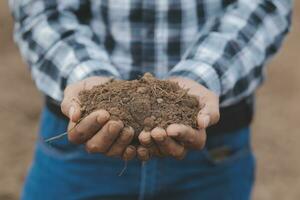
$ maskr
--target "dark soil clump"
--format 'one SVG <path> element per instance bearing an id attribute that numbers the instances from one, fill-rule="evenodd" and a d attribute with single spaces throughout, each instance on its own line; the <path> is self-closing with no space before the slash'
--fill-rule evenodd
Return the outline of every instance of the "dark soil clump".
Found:
<path id="1" fill-rule="evenodd" d="M 159 80 L 155 78 L 147 72 L 141 79 L 129 81 L 119 80 L 113 80 L 102 85 L 95 86 L 90 90 L 85 90 L 79 93 L 79 99 L 82 112 L 84 117 L 96 110 L 101 109 L 107 110 L 110 114 L 112 119 L 118 119 L 123 121 L 126 126 L 130 126 L 134 129 L 136 134 L 139 134 L 143 129 L 149 131 L 155 127 L 167 128 L 167 126 L 174 123 L 178 123 L 197 128 L 196 120 L 197 114 L 200 109 L 199 101 L 195 96 L 189 95 L 187 90 L 182 88 L 176 83 L 166 80 Z"/>

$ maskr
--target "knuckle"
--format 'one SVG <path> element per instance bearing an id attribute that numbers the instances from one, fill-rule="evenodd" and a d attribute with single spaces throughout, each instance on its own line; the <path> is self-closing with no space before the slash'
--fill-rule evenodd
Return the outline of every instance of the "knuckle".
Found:
<path id="1" fill-rule="evenodd" d="M 124 126 L 123 122 L 119 120 L 117 121 L 112 121 L 114 120 L 110 121 L 110 125 L 114 127 L 116 130 L 117 131 L 123 128 Z"/>
<path id="2" fill-rule="evenodd" d="M 120 124 L 114 121 L 110 121 L 108 125 L 108 131 L 110 134 L 114 134 L 119 132 L 121 128 L 119 125 Z"/>
<path id="3" fill-rule="evenodd" d="M 103 141 L 106 142 L 113 142 L 114 140 L 114 136 L 113 138 L 114 134 L 111 134 L 107 132 L 104 133 L 99 133 L 104 135 L 102 135 L 102 137 Z"/>
<path id="4" fill-rule="evenodd" d="M 74 136 L 75 134 L 77 138 L 84 139 L 85 137 L 85 132 L 81 126 L 77 126 L 74 130 Z"/>
<path id="5" fill-rule="evenodd" d="M 96 114 L 96 119 L 97 123 L 101 125 L 102 126 L 109 120 L 110 116 L 110 115 L 107 111 L 103 110 L 100 110 L 97 114 L 96 112 L 97 116 Z"/>
<path id="6" fill-rule="evenodd" d="M 103 153 L 103 152 L 99 145 L 96 144 L 91 142 L 88 142 L 86 145 L 86 150 L 91 153 L 97 153 L 95 152 Z"/>
<path id="7" fill-rule="evenodd" d="M 117 145 L 122 146 L 126 145 L 129 141 L 129 139 L 128 138 L 120 137 L 116 142 Z"/>
<path id="8" fill-rule="evenodd" d="M 109 157 L 115 157 L 120 156 L 120 152 L 116 150 L 112 150 L 108 152 L 105 154 L 105 155 Z"/>
<path id="9" fill-rule="evenodd" d="M 122 138 L 124 138 L 126 140 L 131 138 L 132 136 L 133 138 L 134 133 L 133 132 L 129 130 L 124 128 L 121 134 Z"/>
<path id="10" fill-rule="evenodd" d="M 120 129 L 124 128 L 124 123 L 120 120 L 117 121 L 117 122 Z"/>
<path id="11" fill-rule="evenodd" d="M 68 134 L 68 139 L 71 143 L 78 144 L 82 144 L 83 142 L 83 133 L 79 132 L 78 132 L 75 130 L 71 132 Z"/>
<path id="12" fill-rule="evenodd" d="M 110 135 L 112 134 L 103 134 L 102 138 L 104 143 L 106 143 L 111 144 L 114 140 L 112 136 Z"/>
<path id="13" fill-rule="evenodd" d="M 145 159 L 149 156 L 148 155 L 147 149 L 141 148 L 138 149 L 138 154 L 141 159 Z"/>
<path id="14" fill-rule="evenodd" d="M 174 157 L 178 160 L 180 160 L 184 159 L 184 158 L 186 154 L 186 153 L 185 149 L 182 149 L 182 151 L 176 155 L 178 156 Z"/>
<path id="15" fill-rule="evenodd" d="M 114 155 L 120 157 L 118 156 L 122 156 L 122 154 L 126 153 L 124 151 L 126 150 L 123 148 L 117 148 L 119 149 L 115 150 Z"/>
<path id="16" fill-rule="evenodd" d="M 98 131 L 102 128 L 100 124 L 99 126 L 99 124 L 95 122 L 91 124 L 90 129 L 94 132 Z"/>

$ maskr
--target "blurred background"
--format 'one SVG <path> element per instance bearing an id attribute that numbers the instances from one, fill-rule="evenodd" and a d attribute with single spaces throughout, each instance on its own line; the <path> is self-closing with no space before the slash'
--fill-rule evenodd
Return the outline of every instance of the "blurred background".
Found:
<path id="1" fill-rule="evenodd" d="M 292 31 L 279 54 L 273 59 L 268 68 L 268 79 L 264 86 L 258 91 L 257 106 L 255 121 L 253 127 L 253 145 L 257 160 L 257 178 L 253 196 L 253 200 L 300 200 L 300 194 L 300 90 L 300 1 L 295 1 L 295 6 Z M 16 47 L 13 43 L 12 37 L 13 23 L 6 1 L 0 0 L 0 128 L 0 200 L 14 200 L 18 199 L 22 184 L 31 161 L 35 138 L 38 127 L 39 113 L 42 106 L 42 97 L 35 88 L 26 66 L 23 62 Z"/>

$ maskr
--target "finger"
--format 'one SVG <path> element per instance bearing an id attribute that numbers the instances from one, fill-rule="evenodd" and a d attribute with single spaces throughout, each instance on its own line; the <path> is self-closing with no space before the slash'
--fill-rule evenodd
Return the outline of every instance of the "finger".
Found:
<path id="1" fill-rule="evenodd" d="M 201 129 L 205 129 L 209 126 L 211 122 L 210 121 L 210 115 L 201 113 L 199 112 L 197 116 L 197 123 L 199 128 Z"/>
<path id="2" fill-rule="evenodd" d="M 123 160 L 126 161 L 132 160 L 136 155 L 137 154 L 136 149 L 134 146 L 131 145 L 127 147 L 126 148 L 122 157 Z"/>
<path id="3" fill-rule="evenodd" d="M 201 131 L 193 129 L 191 127 L 180 124 L 172 124 L 168 126 L 167 131 L 167 135 L 183 143 L 186 147 L 196 149 L 201 149 L 205 146 L 206 138 L 206 134 L 204 129 L 201 130 Z"/>
<path id="4" fill-rule="evenodd" d="M 150 153 L 148 149 L 142 146 L 139 146 L 137 149 L 137 154 L 138 158 L 142 161 L 148 161 L 150 158 Z"/>
<path id="5" fill-rule="evenodd" d="M 124 151 L 125 151 L 126 147 L 130 144 L 132 140 L 134 135 L 134 131 L 133 128 L 129 127 L 124 127 L 120 134 L 120 135 L 114 143 L 109 150 L 106 155 L 109 156 L 122 156 Z"/>
<path id="6" fill-rule="evenodd" d="M 157 144 L 159 148 L 160 148 L 162 152 L 166 152 L 167 154 L 172 156 L 176 158 L 177 159 L 181 159 L 185 157 L 186 151 L 183 145 L 182 145 L 178 143 L 170 137 L 168 137 L 166 132 L 164 129 L 160 128 L 156 128 L 151 131 L 151 136 Z"/>
<path id="7" fill-rule="evenodd" d="M 157 156 L 161 157 L 165 155 L 160 151 L 160 150 L 156 144 L 154 142 L 151 136 L 151 132 L 143 130 L 139 135 L 138 139 L 142 146 L 146 147 L 148 150 L 151 158 L 153 156 Z"/>
<path id="8" fill-rule="evenodd" d="M 68 125 L 67 131 L 68 129 L 68 135 L 70 133 L 72 129 L 76 126 L 77 123 L 70 121 Z"/>
<path id="9" fill-rule="evenodd" d="M 68 138 L 70 142 L 77 144 L 81 144 L 85 142 L 91 138 L 109 119 L 110 116 L 108 112 L 104 110 L 99 110 L 92 113 L 86 117 L 78 124 L 73 128 L 69 129 Z M 69 124 L 73 124 L 75 123 L 71 123 Z"/>
<path id="10" fill-rule="evenodd" d="M 76 84 L 74 84 L 67 87 L 64 92 L 64 96 L 63 100 L 61 104 L 61 109 L 62 113 L 70 119 L 70 121 L 76 122 L 77 121 L 80 119 L 81 113 L 78 97 L 79 92 L 82 90 L 82 85 L 78 83 Z"/>
<path id="11" fill-rule="evenodd" d="M 91 139 L 87 141 L 86 146 L 86 150 L 91 153 L 97 153 L 95 152 L 103 153 L 107 152 L 115 140 L 119 135 L 124 126 L 122 122 L 120 121 L 114 121 L 110 120 L 104 125 L 102 129 L 95 134 Z"/>
<path id="12" fill-rule="evenodd" d="M 141 144 L 142 145 L 148 149 L 150 156 L 155 156 L 162 157 L 167 155 L 168 154 L 160 150 L 155 142 L 154 142 L 152 137 L 151 136 L 151 132 L 143 130 L 140 134 L 139 136 L 139 140 Z"/>
<path id="13" fill-rule="evenodd" d="M 154 156 L 161 157 L 167 156 L 168 154 L 164 152 L 162 152 L 156 144 L 154 144 L 150 147 L 148 147 L 149 153 L 150 153 L 150 157 Z"/>
<path id="14" fill-rule="evenodd" d="M 220 118 L 219 107 L 218 103 L 219 104 L 218 100 L 214 100 L 209 100 L 204 103 L 204 107 L 199 111 L 197 118 L 197 122 L 200 129 L 204 129 L 211 125 L 212 125 L 218 122 Z"/>
<path id="15" fill-rule="evenodd" d="M 146 147 L 150 147 L 154 144 L 151 137 L 151 133 L 148 131 L 143 130 L 139 135 L 138 137 L 139 141 L 142 145 Z"/>

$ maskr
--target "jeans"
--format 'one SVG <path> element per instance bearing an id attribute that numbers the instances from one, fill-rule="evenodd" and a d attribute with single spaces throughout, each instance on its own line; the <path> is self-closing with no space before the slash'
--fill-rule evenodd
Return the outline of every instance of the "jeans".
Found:
<path id="1" fill-rule="evenodd" d="M 58 117 L 45 108 L 42 114 L 39 139 L 36 144 L 34 160 L 26 179 L 21 197 L 22 200 L 94 200 L 133 199 L 146 200 L 150 199 L 193 200 L 245 200 L 250 199 L 252 186 L 254 182 L 255 160 L 250 147 L 250 131 L 249 126 L 231 133 L 221 133 L 217 135 L 208 135 L 206 147 L 201 151 L 190 151 L 184 159 L 180 161 L 172 158 L 153 158 L 145 164 L 136 159 L 128 162 L 127 168 L 121 176 L 117 176 L 124 166 L 124 161 L 116 158 L 110 158 L 100 154 L 89 154 L 85 152 L 83 145 L 71 145 L 66 138 L 47 144 L 42 140 L 66 131 L 68 122 Z"/>

